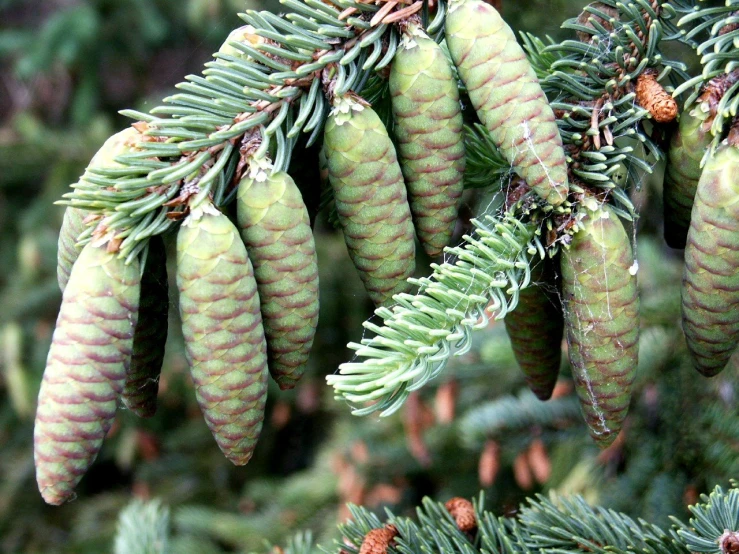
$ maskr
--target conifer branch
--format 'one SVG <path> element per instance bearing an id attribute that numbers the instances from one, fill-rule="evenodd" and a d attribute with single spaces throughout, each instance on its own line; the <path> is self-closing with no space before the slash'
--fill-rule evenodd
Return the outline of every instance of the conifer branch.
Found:
<path id="1" fill-rule="evenodd" d="M 649 554 L 733 554 L 739 543 L 739 483 L 733 482 L 728 491 L 718 485 L 709 495 L 701 495 L 701 503 L 689 507 L 693 516 L 687 524 L 672 516 L 673 528 L 666 530 L 643 520 L 635 520 L 619 512 L 589 505 L 581 496 L 536 495 L 521 506 L 513 518 L 496 516 L 484 508 L 483 494 L 473 503 L 457 498 L 457 504 L 468 510 L 461 526 L 458 512 L 453 515 L 451 503 L 444 504 L 425 498 L 416 512 L 416 519 L 395 515 L 387 509 L 385 522 L 365 508 L 349 505 L 351 519 L 338 527 L 341 537 L 332 548 L 322 547 L 324 553 L 359 554 L 369 536 L 382 534 L 388 543 L 386 548 L 372 552 L 415 554 L 422 552 L 442 552 L 452 554 L 533 554 L 543 552 L 566 554 L 586 553 L 603 554 L 638 552 Z M 166 523 L 168 510 L 162 508 L 158 501 L 146 503 L 136 500 L 121 513 L 116 540 L 116 552 L 123 552 L 120 545 L 128 545 L 126 552 L 166 552 L 166 546 L 151 549 L 139 538 L 159 536 L 159 546 L 171 542 L 185 548 L 193 541 L 177 537 L 170 541 Z M 293 554 L 309 554 L 315 550 L 310 532 L 303 532 L 290 539 L 284 550 L 276 547 L 271 550 Z M 208 526 L 223 525 L 213 519 Z"/>
<path id="2" fill-rule="evenodd" d="M 398 533 L 387 553 L 415 554 L 419 552 L 438 552 L 467 554 L 484 553 L 488 554 L 581 553 L 599 554 L 641 552 L 648 554 L 688 554 L 692 552 L 727 554 L 736 546 L 735 538 L 739 527 L 739 491 L 735 482 L 729 491 L 716 487 L 710 496 L 701 496 L 702 503 L 689 508 L 694 515 L 688 526 L 673 517 L 677 530 L 666 530 L 642 520 L 636 521 L 621 513 L 588 505 L 582 497 L 537 496 L 521 506 L 514 519 L 496 516 L 482 509 L 484 499 L 482 494 L 475 504 L 476 530 L 462 531 L 444 505 L 426 498 L 417 511 L 417 521 L 395 515 L 388 511 L 385 523 L 363 508 L 351 507 L 352 520 L 339 527 L 344 540 L 328 552 L 336 552 L 338 547 L 348 554 L 357 554 L 367 533 L 386 524 L 394 526 Z"/>
<path id="3" fill-rule="evenodd" d="M 447 249 L 447 256 L 456 260 L 434 265 L 431 277 L 414 280 L 419 289 L 417 294 L 400 294 L 393 297 L 397 303 L 393 308 L 378 308 L 374 313 L 385 321 L 381 327 L 371 321 L 365 322 L 364 328 L 376 336 L 349 345 L 363 360 L 341 364 L 340 373 L 326 377 L 339 397 L 353 404 L 370 404 L 363 408 L 355 408 L 353 413 L 360 416 L 380 410 L 385 417 L 398 410 L 409 394 L 440 374 L 452 354 L 461 355 L 471 347 L 471 331 L 486 326 L 491 315 L 500 320 L 516 305 L 519 290 L 528 286 L 530 278 L 530 257 L 537 254 L 544 256 L 544 250 L 536 234 L 536 227 L 530 223 L 523 223 L 510 213 L 499 221 L 489 215 L 483 220 L 473 220 L 476 232 L 474 236 L 464 236 L 465 246 Z"/>
<path id="4" fill-rule="evenodd" d="M 339 396 L 354 404 L 372 404 L 354 411 L 357 415 L 378 410 L 386 415 L 398 409 L 410 391 L 417 389 L 440 372 L 453 351 L 464 352 L 472 330 L 486 323 L 485 306 L 499 319 L 516 306 L 518 290 L 528 285 L 530 256 L 552 254 L 578 229 L 579 205 L 612 201 L 621 207 L 619 213 L 629 219 L 635 214 L 627 193 L 637 171 L 652 171 L 648 156 L 656 160 L 663 154 L 642 124 L 654 115 L 633 87 L 645 75 L 655 83 L 668 76 L 684 77 L 682 64 L 664 58 L 659 51 L 663 40 L 680 37 L 673 23 L 686 6 L 683 0 L 674 3 L 655 0 L 605 0 L 587 5 L 581 17 L 565 22 L 564 27 L 577 33 L 578 40 L 547 44 L 530 35 L 523 38 L 530 60 L 553 107 L 568 156 L 571 197 L 555 209 L 539 205 L 527 194 L 506 203 L 505 208 L 520 211 L 476 222 L 477 236 L 465 238 L 465 247 L 447 250 L 458 261 L 433 266 L 433 276 L 411 282 L 419 287 L 418 293 L 396 295 L 397 306 L 376 311 L 385 324 L 366 323 L 364 328 L 377 335 L 350 345 L 363 360 L 342 365 L 339 374 L 327 377 Z M 391 2 L 375 4 L 357 0 L 281 0 L 292 12 L 284 16 L 250 10 L 241 16 L 248 25 L 234 31 L 200 76 L 191 74 L 175 94 L 148 114 L 127 110 L 141 136 L 133 151 L 114 158 L 119 167 L 92 168 L 62 203 L 93 212 L 79 243 L 97 241 L 131 262 L 146 248 L 147 238 L 174 228 L 194 206 L 211 200 L 218 208 L 229 201 L 251 161 L 269 155 L 276 170 L 285 169 L 301 135 L 307 146 L 317 141 L 335 97 L 366 91 L 371 102 L 388 96 L 382 71 L 391 62 L 399 46 L 402 27 L 411 18 L 421 18 L 430 37 L 443 28 L 447 5 L 438 2 L 433 18 L 421 0 L 405 4 Z M 467 177 L 468 187 L 494 183 L 510 171 L 482 128 L 473 126 L 466 129 L 471 162 Z M 546 230 L 543 242 L 535 235 Z"/>
<path id="5" fill-rule="evenodd" d="M 725 492 L 720 486 L 715 488 L 710 495 L 701 495 L 702 504 L 691 506 L 690 510 L 694 517 L 690 519 L 689 526 L 673 518 L 678 528 L 677 534 L 685 543 L 691 552 L 700 553 L 730 554 L 739 548 L 739 483 L 734 482 L 732 488 Z"/>
<path id="6" fill-rule="evenodd" d="M 623 2 L 605 0 L 588 4 L 578 18 L 567 20 L 561 27 L 574 31 L 579 39 L 547 44 L 530 34 L 524 35 L 524 43 L 530 60 L 554 109 L 569 159 L 571 189 L 578 193 L 589 191 L 603 198 L 612 197 L 622 216 L 630 219 L 636 214 L 626 192 L 639 182 L 639 172 L 651 173 L 652 164 L 663 156 L 661 151 L 642 123 L 654 115 L 640 103 L 635 88 L 640 77 L 651 70 L 656 73 L 658 82 L 668 78 L 679 82 L 687 78 L 684 64 L 664 57 L 659 49 L 664 41 L 681 38 L 675 26 L 678 14 L 685 10 L 684 2 L 664 2 L 641 0 Z"/>

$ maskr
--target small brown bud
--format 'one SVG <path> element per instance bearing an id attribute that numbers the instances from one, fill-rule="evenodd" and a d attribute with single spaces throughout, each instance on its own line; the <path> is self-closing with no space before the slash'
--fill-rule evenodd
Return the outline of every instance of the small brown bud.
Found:
<path id="1" fill-rule="evenodd" d="M 657 76 L 655 70 L 646 70 L 637 78 L 636 91 L 636 97 L 637 103 L 649 112 L 654 120 L 659 123 L 668 123 L 672 121 L 677 117 L 678 111 L 678 107 L 675 100 L 663 87 L 657 80 Z"/>
<path id="2" fill-rule="evenodd" d="M 729 145 L 735 146 L 739 146 L 739 118 L 735 118 L 733 120 L 727 136 L 727 141 Z"/>
<path id="3" fill-rule="evenodd" d="M 375 486 L 366 494 L 366 498 L 364 504 L 368 507 L 373 508 L 384 505 L 394 506 L 400 503 L 402 496 L 402 490 L 397 486 L 385 483 L 382 483 Z"/>
<path id="4" fill-rule="evenodd" d="M 410 394 L 406 404 L 404 419 L 404 425 L 407 445 L 412 455 L 419 463 L 423 467 L 428 467 L 431 463 L 431 456 L 424 439 L 424 431 L 426 427 L 424 420 L 425 411 L 427 410 L 418 392 L 417 391 Z"/>
<path id="5" fill-rule="evenodd" d="M 728 90 L 739 80 L 739 70 L 734 70 L 727 74 L 723 74 L 715 77 L 706 83 L 698 100 L 699 103 L 706 103 L 710 114 L 715 117 L 719 103 Z"/>
<path id="6" fill-rule="evenodd" d="M 718 540 L 720 548 L 721 554 L 739 554 L 739 531 L 732 531 L 726 530 L 723 534 Z"/>
<path id="7" fill-rule="evenodd" d="M 568 396 L 572 393 L 573 389 L 573 384 L 571 381 L 563 380 L 559 380 L 555 386 L 551 398 L 554 399 L 562 398 Z"/>
<path id="8" fill-rule="evenodd" d="M 719 31 L 718 36 L 722 36 L 729 33 L 739 29 L 739 23 L 731 23 L 722 27 Z M 734 17 L 739 16 L 739 11 L 735 11 L 730 14 L 730 17 Z"/>
<path id="9" fill-rule="evenodd" d="M 387 554 L 390 545 L 398 534 L 397 528 L 394 525 L 388 524 L 381 528 L 372 530 L 366 534 L 360 549 L 359 554 Z"/>
<path id="10" fill-rule="evenodd" d="M 459 497 L 455 497 L 445 503 L 445 507 L 454 519 L 460 531 L 465 532 L 473 532 L 477 527 L 477 523 L 473 505 L 469 500 Z"/>

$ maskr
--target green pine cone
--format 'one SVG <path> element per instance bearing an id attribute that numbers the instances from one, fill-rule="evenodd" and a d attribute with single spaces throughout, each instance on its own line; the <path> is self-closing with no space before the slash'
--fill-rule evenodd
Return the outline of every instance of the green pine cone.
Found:
<path id="1" fill-rule="evenodd" d="M 706 128 L 705 120 L 708 115 L 698 109 L 688 112 L 681 114 L 679 129 L 672 135 L 668 156 L 663 189 L 664 223 L 664 234 L 667 244 L 673 248 L 685 248 L 695 193 L 701 173 L 701 161 L 713 138 L 709 124 Z"/>
<path id="2" fill-rule="evenodd" d="M 337 211 L 349 253 L 371 298 L 376 305 L 392 303 L 393 294 L 410 291 L 411 285 L 406 281 L 413 273 L 415 266 L 415 249 L 414 230 L 401 171 L 394 147 L 381 120 L 371 108 L 362 106 L 345 99 L 340 99 L 337 106 L 329 116 L 325 129 L 325 145 L 329 168 L 329 177 L 334 193 Z"/>
<path id="3" fill-rule="evenodd" d="M 440 46 L 419 29 L 413 26 L 400 45 L 394 58 L 389 81 L 401 166 L 408 191 L 410 206 L 419 240 L 429 256 L 437 257 L 449 243 L 456 223 L 463 188 L 463 177 L 465 165 L 465 153 L 462 116 L 457 85 L 447 58 Z"/>
<path id="4" fill-rule="evenodd" d="M 683 330 L 695 365 L 699 372 L 706 376 L 714 376 L 723 370 L 739 342 L 739 148 L 725 144 L 706 163 L 698 184 L 686 246 L 682 293 Z"/>
<path id="5" fill-rule="evenodd" d="M 326 188 L 330 187 L 329 175 L 328 162 L 325 149 L 325 145 L 322 145 L 319 151 L 319 175 L 321 182 L 322 188 Z"/>
<path id="6" fill-rule="evenodd" d="M 325 144 L 320 147 L 318 159 L 319 163 L 319 176 L 321 183 L 321 191 L 320 208 L 326 210 L 328 223 L 335 228 L 339 228 L 340 225 L 336 208 L 333 190 L 330 183 L 329 174 L 328 161 L 325 150 Z"/>
<path id="7" fill-rule="evenodd" d="M 217 213 L 210 205 L 205 213 L 193 215 L 181 226 L 177 238 L 177 282 L 180 295 L 180 311 L 184 338 L 197 398 L 207 424 L 225 456 L 236 465 L 245 465 L 251 458 L 262 428 L 267 390 L 267 354 L 258 293 L 252 267 L 237 229 L 226 216 Z"/>
<path id="8" fill-rule="evenodd" d="M 317 256 L 308 213 L 299 190 L 290 176 L 284 172 L 276 172 L 261 180 L 248 177 L 241 181 L 238 191 L 238 219 L 242 237 L 253 265 L 258 288 L 265 335 L 267 339 L 268 365 L 271 374 L 282 390 L 294 388 L 304 371 L 309 357 L 318 321 L 319 299 Z"/>
<path id="9" fill-rule="evenodd" d="M 137 320 L 140 285 L 140 270 L 137 262 L 127 265 L 114 254 L 107 253 L 105 249 L 88 244 L 82 251 L 73 269 L 64 294 L 39 394 L 34 433 L 34 454 L 38 487 L 45 501 L 50 504 L 59 505 L 74 497 L 74 488 L 95 459 L 114 420 L 118 397 L 122 391 L 132 352 L 134 330 Z"/>
<path id="10" fill-rule="evenodd" d="M 88 215 L 87 211 L 79 208 L 67 207 L 64 213 L 62 225 L 59 232 L 57 258 L 57 278 L 59 286 L 62 292 L 65 290 L 71 274 L 72 268 L 82 249 L 76 245 L 78 238 L 85 229 L 84 219 Z"/>
<path id="11" fill-rule="evenodd" d="M 519 301 L 514 310 L 506 315 L 504 321 L 516 359 L 523 372 L 528 386 L 540 400 L 549 400 L 557 381 L 561 362 L 564 325 L 560 300 L 555 291 L 549 291 L 546 287 L 555 288 L 553 270 L 550 266 L 550 259 L 533 264 L 531 279 L 533 284 L 519 292 Z"/>
<path id="12" fill-rule="evenodd" d="M 159 378 L 163 362 L 167 337 L 169 304 L 165 246 L 160 235 L 150 238 L 144 273 L 141 280 L 141 291 L 138 322 L 135 329 L 133 344 L 133 352 L 122 395 L 122 400 L 125 406 L 140 417 L 150 418 L 156 413 Z"/>
<path id="13" fill-rule="evenodd" d="M 569 248 L 563 252 L 561 263 L 563 283 L 563 300 L 570 359 L 577 392 L 592 437 L 602 449 L 614 442 L 627 413 L 638 360 L 639 306 L 635 265 L 629 238 L 616 214 L 605 205 L 601 211 L 589 215 L 581 222 Z"/>
<path id="14" fill-rule="evenodd" d="M 79 208 L 69 207 L 65 211 L 64 217 L 58 240 L 57 269 L 57 277 L 60 288 L 63 292 L 67 284 L 73 266 L 82 249 L 76 245 L 78 238 L 85 229 L 84 219 L 88 215 L 87 211 Z M 90 169 L 97 168 L 113 168 L 121 166 L 113 159 L 127 152 L 139 141 L 140 133 L 131 126 L 124 130 L 111 136 L 96 153 L 90 162 L 87 169 L 80 180 L 84 180 Z"/>
<path id="15" fill-rule="evenodd" d="M 493 7 L 480 0 L 451 0 L 446 21 L 445 34 L 450 53 L 479 118 L 490 132 L 491 137 L 518 175 L 544 200 L 551 205 L 558 206 L 566 199 L 568 192 L 567 166 L 561 139 L 553 112 L 533 70 L 510 28 Z"/>

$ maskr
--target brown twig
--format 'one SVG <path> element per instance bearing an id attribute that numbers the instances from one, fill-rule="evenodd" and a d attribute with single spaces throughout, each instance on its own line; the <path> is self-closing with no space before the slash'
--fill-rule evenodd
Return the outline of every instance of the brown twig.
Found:
<path id="1" fill-rule="evenodd" d="M 370 26 L 374 27 L 382 23 L 384 18 L 398 5 L 398 1 L 392 0 L 384 4 L 374 15 L 370 21 Z"/>
<path id="2" fill-rule="evenodd" d="M 419 1 L 407 7 L 397 11 L 390 15 L 384 18 L 382 21 L 385 24 L 389 24 L 398 22 L 417 13 L 422 9 L 423 3 L 422 1 Z"/>

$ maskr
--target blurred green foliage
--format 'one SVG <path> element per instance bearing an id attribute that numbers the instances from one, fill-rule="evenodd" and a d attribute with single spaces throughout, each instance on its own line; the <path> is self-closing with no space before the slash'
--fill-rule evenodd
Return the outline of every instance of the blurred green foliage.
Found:
<path id="1" fill-rule="evenodd" d="M 279 8 L 279 4 L 230 0 L 0 0 L 0 234 L 0 462 L 0 552 L 56 552 L 95 553 L 110 551 L 118 514 L 132 497 L 159 498 L 171 509 L 171 552 L 245 552 L 279 541 L 298 528 L 311 528 L 322 545 L 334 537 L 337 518 L 347 516 L 342 506 L 347 500 L 378 510 L 387 504 L 403 514 L 424 497 L 473 496 L 484 482 L 489 505 L 499 513 L 513 511 L 528 493 L 549 489 L 581 493 L 603 504 L 662 523 L 666 514 L 682 515 L 686 501 L 739 473 L 739 425 L 736 370 L 709 382 L 689 367 L 678 325 L 680 262 L 656 237 L 661 210 L 658 175 L 649 181 L 638 197 L 646 237 L 639 245 L 643 327 L 640 375 L 624 440 L 606 454 L 598 454 L 578 420 L 551 418 L 531 402 L 526 409 L 540 417 L 522 425 L 499 428 L 482 413 L 489 403 L 515 400 L 524 386 L 500 323 L 479 334 L 472 351 L 454 362 L 442 379 L 415 396 L 403 412 L 385 420 L 351 418 L 343 405 L 334 401 L 322 379 L 349 356 L 345 343 L 356 338 L 372 309 L 347 255 L 343 241 L 322 218 L 317 223 L 321 293 L 320 325 L 309 370 L 297 390 L 285 393 L 271 387 L 265 430 L 254 459 L 245 469 L 232 467 L 216 448 L 195 402 L 176 321 L 171 324 L 157 416 L 145 421 L 122 410 L 99 458 L 78 489 L 79 500 L 59 508 L 45 506 L 35 488 L 32 451 L 32 423 L 36 397 L 60 300 L 55 271 L 56 240 L 63 209 L 53 204 L 78 177 L 103 140 L 126 123 L 116 112 L 127 107 L 146 109 L 190 72 L 195 72 L 240 21 L 234 13 L 247 8 Z M 516 29 L 562 37 L 558 24 L 581 9 L 579 0 L 539 0 L 523 3 L 504 0 L 504 15 Z M 537 480 L 531 450 L 535 441 L 544 446 L 548 477 Z M 569 398 L 564 370 L 563 401 Z"/>

